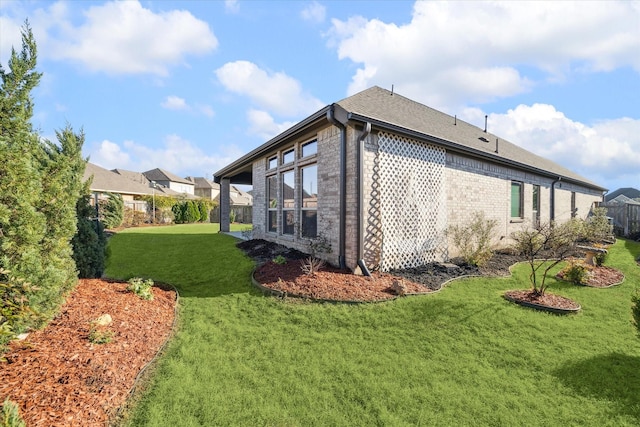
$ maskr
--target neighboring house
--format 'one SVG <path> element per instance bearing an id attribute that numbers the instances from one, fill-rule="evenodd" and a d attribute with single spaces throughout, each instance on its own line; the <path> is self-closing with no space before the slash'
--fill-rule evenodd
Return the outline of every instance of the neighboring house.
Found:
<path id="1" fill-rule="evenodd" d="M 594 203 L 603 201 L 604 188 L 547 159 L 538 156 L 480 128 L 379 87 L 373 87 L 323 108 L 259 147 L 214 174 L 214 181 L 220 183 L 222 195 L 230 191 L 230 184 L 253 184 L 253 236 L 309 252 L 313 241 L 330 244 L 331 252 L 316 254 L 334 264 L 356 270 L 360 265 L 385 271 L 448 259 L 455 251 L 448 244 L 445 232 L 448 226 L 468 224 L 478 210 L 497 222 L 496 244 L 506 244 L 511 233 L 527 225 L 553 220 L 563 222 L 574 216 L 586 217 Z M 221 197 L 221 231 L 228 231 L 229 198 Z"/>
<path id="2" fill-rule="evenodd" d="M 605 202 L 608 202 L 616 198 L 621 195 L 622 195 L 630 199 L 640 199 L 640 190 L 629 187 L 624 188 L 620 188 L 612 192 L 605 195 Z"/>
<path id="3" fill-rule="evenodd" d="M 230 186 L 229 196 L 230 198 L 230 208 L 234 213 L 236 222 L 245 223 L 250 223 L 252 220 L 252 210 L 253 198 L 250 194 L 234 186 Z M 187 177 L 186 179 L 193 183 L 195 187 L 195 195 L 201 197 L 219 202 L 220 198 L 220 184 L 214 182 L 203 177 Z M 211 211 L 211 222 L 220 222 L 220 211 L 218 205 Z"/>
<path id="4" fill-rule="evenodd" d="M 127 206 L 138 211 L 147 211 L 146 202 L 133 200 L 135 196 L 151 195 L 153 190 L 148 183 L 144 183 L 130 179 L 122 174 L 106 169 L 89 162 L 87 162 L 83 179 L 86 183 L 88 179 L 92 178 L 90 189 L 94 197 L 101 199 L 106 197 L 106 193 L 121 194 L 126 207 Z"/>
<path id="5" fill-rule="evenodd" d="M 195 187 L 194 183 L 184 178 L 182 178 L 172 173 L 159 168 L 157 168 L 142 173 L 147 179 L 177 192 L 178 193 L 183 193 L 191 195 L 195 195 Z"/>

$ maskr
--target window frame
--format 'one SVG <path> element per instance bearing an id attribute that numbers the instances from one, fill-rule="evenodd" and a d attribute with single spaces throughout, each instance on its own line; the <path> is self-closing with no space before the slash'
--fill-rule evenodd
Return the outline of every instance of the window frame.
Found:
<path id="1" fill-rule="evenodd" d="M 300 223 L 300 237 L 305 238 L 313 239 L 318 237 L 317 229 L 318 207 L 318 163 L 309 163 L 299 167 L 300 179 L 300 187 L 299 191 L 300 203 L 299 213 Z M 311 197 L 315 194 L 315 206 L 311 207 L 305 206 L 304 187 L 305 180 L 304 174 L 305 170 L 310 169 L 315 167 L 315 178 L 316 188 L 315 193 L 310 193 Z M 315 226 L 313 227 L 315 230 L 315 234 L 311 235 L 304 234 L 307 227 L 305 227 L 305 218 L 308 212 L 315 212 Z"/>
<path id="2" fill-rule="evenodd" d="M 278 212 L 279 208 L 278 185 L 278 174 L 274 174 L 266 177 L 266 203 L 267 207 L 266 222 L 266 231 L 269 233 L 278 233 Z M 271 217 L 272 214 L 275 214 L 275 229 L 272 229 L 271 224 L 272 224 Z M 271 196 L 271 189 L 275 190 L 275 196 L 273 199 Z M 275 184 L 272 188 L 271 183 L 271 179 L 275 179 Z M 275 201 L 275 206 L 272 206 L 272 200 Z"/>
<path id="3" fill-rule="evenodd" d="M 294 143 L 266 157 L 266 166 L 265 170 L 266 188 L 265 200 L 266 210 L 266 229 L 268 233 L 283 237 L 297 239 L 313 239 L 317 237 L 317 215 L 318 211 L 317 200 L 318 187 L 316 188 L 316 204 L 314 208 L 304 207 L 303 187 L 304 169 L 314 166 L 316 167 L 315 181 L 318 186 L 318 173 L 317 169 L 318 141 L 317 136 Z M 302 227 L 303 215 L 311 210 L 316 212 L 316 236 L 306 236 Z M 287 193 L 284 186 L 293 182 L 292 192 L 293 200 L 285 199 Z M 272 206 L 273 197 L 271 185 L 275 185 L 275 206 Z M 313 146 L 313 152 L 303 155 L 306 147 Z M 290 156 L 293 153 L 293 158 L 285 163 L 285 156 Z M 272 223 L 275 224 L 275 229 L 271 228 Z"/>
<path id="4" fill-rule="evenodd" d="M 512 180 L 510 187 L 510 218 L 513 220 L 520 220 L 524 219 L 524 183 L 520 181 L 516 181 Z M 514 199 L 513 201 L 514 193 L 514 187 L 519 187 L 518 196 L 518 200 L 517 215 L 514 216 Z"/>

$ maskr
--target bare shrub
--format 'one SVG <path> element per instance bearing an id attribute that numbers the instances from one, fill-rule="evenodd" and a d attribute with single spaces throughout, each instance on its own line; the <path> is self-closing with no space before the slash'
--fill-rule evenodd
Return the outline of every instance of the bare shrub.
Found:
<path id="1" fill-rule="evenodd" d="M 511 237 L 514 241 L 513 249 L 525 257 L 530 266 L 530 280 L 532 287 L 532 292 L 541 296 L 545 293 L 547 286 L 546 281 L 549 271 L 573 253 L 576 241 L 582 236 L 583 222 L 576 218 L 559 225 L 552 222 L 543 224 L 536 228 L 528 228 L 512 233 Z"/>
<path id="2" fill-rule="evenodd" d="M 326 266 L 325 261 L 314 257 L 308 257 L 303 261 L 301 265 L 301 269 L 305 275 L 313 275 Z"/>
<path id="3" fill-rule="evenodd" d="M 497 225 L 497 221 L 486 218 L 483 212 L 475 212 L 472 220 L 469 224 L 462 226 L 458 225 L 450 226 L 447 231 L 448 236 L 450 236 L 453 244 L 459 251 L 462 258 L 469 264 L 475 265 L 480 267 L 486 265 L 493 255 L 491 248 L 491 243 L 494 236 Z"/>

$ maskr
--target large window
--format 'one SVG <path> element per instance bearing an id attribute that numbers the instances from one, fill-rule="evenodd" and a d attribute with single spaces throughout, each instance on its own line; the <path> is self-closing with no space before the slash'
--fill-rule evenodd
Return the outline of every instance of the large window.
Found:
<path id="1" fill-rule="evenodd" d="M 523 218 L 523 183 L 521 182 L 511 181 L 511 218 Z"/>
<path id="2" fill-rule="evenodd" d="M 293 162 L 295 158 L 295 151 L 293 148 L 288 150 L 283 153 L 283 164 L 285 164 Z"/>
<path id="3" fill-rule="evenodd" d="M 275 175 L 267 178 L 267 196 L 268 204 L 267 208 L 268 212 L 267 225 L 267 230 L 270 232 L 277 232 L 277 210 L 278 206 L 277 189 L 277 176 Z"/>
<path id="4" fill-rule="evenodd" d="M 295 230 L 295 212 L 294 208 L 295 190 L 295 172 L 292 170 L 282 173 L 282 186 L 281 190 L 282 198 L 282 234 L 294 235 Z"/>
<path id="5" fill-rule="evenodd" d="M 533 220 L 535 225 L 537 226 L 539 225 L 540 215 L 540 185 L 533 185 L 533 190 L 532 194 L 533 200 L 532 199 Z"/>
<path id="6" fill-rule="evenodd" d="M 317 140 L 313 139 L 302 143 L 298 143 L 281 150 L 267 158 L 266 198 L 267 210 L 267 231 L 285 236 L 312 238 L 317 237 L 318 175 L 317 164 L 315 158 L 317 154 Z"/>
<path id="7" fill-rule="evenodd" d="M 302 145 L 302 157 L 307 157 L 313 155 L 317 153 L 317 141 L 313 140 Z"/>
<path id="8" fill-rule="evenodd" d="M 303 237 L 317 237 L 317 193 L 318 189 L 317 174 L 317 164 L 312 165 L 301 168 L 301 180 L 302 184 L 301 193 L 301 212 L 302 234 Z"/>

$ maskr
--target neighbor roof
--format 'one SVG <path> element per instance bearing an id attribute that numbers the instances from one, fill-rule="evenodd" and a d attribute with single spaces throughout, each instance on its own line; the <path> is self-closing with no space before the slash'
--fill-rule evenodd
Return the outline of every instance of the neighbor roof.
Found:
<path id="1" fill-rule="evenodd" d="M 152 190 L 148 185 L 130 179 L 120 174 L 106 169 L 92 163 L 87 162 L 83 178 L 83 182 L 94 176 L 90 186 L 92 191 L 101 192 L 110 192 L 123 194 L 142 195 L 151 194 Z"/>
<path id="2" fill-rule="evenodd" d="M 624 188 L 620 188 L 612 192 L 605 195 L 605 201 L 609 201 L 616 198 L 621 195 L 623 195 L 630 199 L 640 198 L 640 190 L 630 187 L 626 187 Z"/>
<path id="3" fill-rule="evenodd" d="M 146 178 L 152 181 L 168 181 L 189 184 L 194 186 L 194 183 L 184 178 L 182 178 L 172 173 L 162 169 L 157 168 L 142 173 Z"/>
<path id="4" fill-rule="evenodd" d="M 455 151 L 555 178 L 576 182 L 598 190 L 606 190 L 593 182 L 552 161 L 536 155 L 510 142 L 482 129 L 393 92 L 375 86 L 346 98 L 334 104 L 343 109 L 347 119 L 352 122 L 371 123 L 374 129 L 380 131 L 386 130 L 422 140 L 426 140 L 444 147 L 450 151 Z M 221 177 L 246 175 L 252 162 L 282 145 L 299 132 L 312 128 L 314 123 L 326 123 L 326 114 L 333 106 L 327 106 L 291 128 L 214 174 L 217 182 Z"/>

